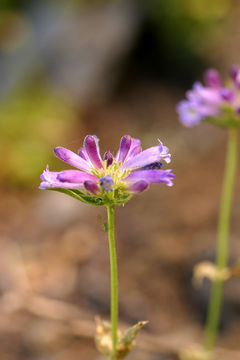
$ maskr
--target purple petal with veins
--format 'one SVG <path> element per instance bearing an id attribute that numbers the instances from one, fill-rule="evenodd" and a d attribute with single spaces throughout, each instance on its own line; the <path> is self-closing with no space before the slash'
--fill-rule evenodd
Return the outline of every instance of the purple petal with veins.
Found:
<path id="1" fill-rule="evenodd" d="M 90 163 L 85 160 L 78 155 L 71 151 L 65 148 L 61 147 L 58 147 L 54 149 L 54 152 L 57 157 L 70 165 L 84 171 L 90 171 L 92 167 Z"/>
<path id="2" fill-rule="evenodd" d="M 124 181 L 132 183 L 142 180 L 147 182 L 148 183 L 163 183 L 169 186 L 172 186 L 173 184 L 172 180 L 176 177 L 175 176 L 171 171 L 172 170 L 141 170 L 132 173 L 127 176 L 122 180 Z"/>
<path id="3" fill-rule="evenodd" d="M 124 169 L 133 169 L 131 170 L 142 168 L 153 163 L 158 162 L 162 160 L 164 160 L 168 163 L 169 163 L 171 159 L 170 154 L 167 153 L 167 148 L 160 144 L 161 145 L 149 148 L 138 154 L 124 163 L 121 168 Z"/>
<path id="4" fill-rule="evenodd" d="M 83 188 L 83 183 L 77 183 L 61 182 L 58 178 L 59 174 L 62 174 L 59 172 L 53 172 L 49 171 L 48 166 L 47 169 L 43 171 L 43 172 L 40 177 L 42 181 L 40 185 L 41 190 L 42 189 L 55 188 L 77 189 L 79 189 Z"/>
<path id="5" fill-rule="evenodd" d="M 132 145 L 127 156 L 125 160 L 127 160 L 125 161 L 129 160 L 138 154 L 142 151 L 142 149 L 140 144 L 136 144 L 138 145 L 135 145 L 135 147 L 132 147 Z"/>
<path id="6" fill-rule="evenodd" d="M 119 162 L 124 162 L 127 156 L 131 146 L 131 140 L 132 142 L 131 136 L 127 135 L 126 135 L 122 137 L 120 144 L 120 148 L 116 156 L 116 161 Z"/>
<path id="7" fill-rule="evenodd" d="M 60 172 L 57 177 L 58 180 L 62 182 L 77 183 L 82 183 L 87 180 L 89 180 L 97 182 L 98 180 L 99 179 L 95 176 L 91 174 L 76 170 L 66 170 L 61 172 Z"/>
<path id="8" fill-rule="evenodd" d="M 142 192 L 148 188 L 148 182 L 144 181 L 145 180 L 141 180 L 130 184 L 127 188 L 127 190 L 133 193 L 137 194 Z"/>
<path id="9" fill-rule="evenodd" d="M 89 158 L 85 149 L 84 148 L 80 148 L 78 151 L 79 156 L 84 159 L 84 160 L 89 161 Z"/>
<path id="10" fill-rule="evenodd" d="M 140 139 L 132 138 L 131 139 L 131 145 L 129 150 L 129 154 L 135 147 L 141 148 L 141 143 Z"/>
<path id="11" fill-rule="evenodd" d="M 105 152 L 104 156 L 104 160 L 107 160 L 107 167 L 108 167 L 112 164 L 113 160 L 113 156 L 110 151 L 106 151 L 108 152 Z"/>
<path id="12" fill-rule="evenodd" d="M 94 194 L 95 195 L 97 195 L 100 191 L 99 186 L 96 184 L 97 183 L 90 180 L 88 180 L 84 182 L 84 186 L 86 190 Z"/>
<path id="13" fill-rule="evenodd" d="M 84 143 L 84 147 L 89 158 L 93 166 L 97 169 L 103 168 L 102 162 L 101 159 L 99 152 L 98 142 L 98 138 L 95 136 L 89 135 L 85 137 Z"/>

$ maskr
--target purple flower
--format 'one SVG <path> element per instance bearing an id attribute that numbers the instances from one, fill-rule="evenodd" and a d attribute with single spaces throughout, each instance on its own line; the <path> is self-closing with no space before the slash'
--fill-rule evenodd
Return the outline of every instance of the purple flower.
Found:
<path id="1" fill-rule="evenodd" d="M 233 118 L 236 120 L 236 124 L 239 124 L 239 115 L 238 110 L 240 106 L 239 98 L 240 82 L 240 68 L 236 66 L 233 66 L 230 71 L 230 83 L 228 87 L 224 86 L 218 72 L 216 70 L 212 69 L 207 70 L 205 74 L 205 80 L 206 86 L 205 86 L 198 82 L 194 83 L 193 88 L 186 93 L 186 100 L 181 101 L 177 106 L 177 110 L 180 120 L 185 126 L 190 127 L 198 124 L 201 120 L 206 119 L 210 121 L 213 119 L 219 119 L 219 124 L 224 126 L 227 124 L 226 117 L 226 111 L 229 118 L 229 111 L 232 113 L 231 122 Z"/>
<path id="2" fill-rule="evenodd" d="M 204 77 L 206 85 L 211 88 L 221 88 L 223 86 L 222 81 L 218 72 L 214 69 L 209 69 L 205 72 L 205 76 Z"/>
<path id="3" fill-rule="evenodd" d="M 168 149 L 159 140 L 159 144 L 155 146 L 142 151 L 140 140 L 132 138 L 128 135 L 123 136 L 120 143 L 120 148 L 115 158 L 110 151 L 107 151 L 102 159 L 99 151 L 98 140 L 97 136 L 87 135 L 84 141 L 84 144 L 77 154 L 69 150 L 62 147 L 57 147 L 54 151 L 56 156 L 79 170 L 66 170 L 59 172 L 50 172 L 48 168 L 42 172 L 40 189 L 53 189 L 67 193 L 72 196 L 76 197 L 83 201 L 93 203 L 97 200 L 97 205 L 103 205 L 110 202 L 117 204 L 125 203 L 132 195 L 144 191 L 152 183 L 162 183 L 172 187 L 174 176 L 171 170 L 162 170 L 163 160 L 168 164 L 171 160 L 171 156 Z"/>

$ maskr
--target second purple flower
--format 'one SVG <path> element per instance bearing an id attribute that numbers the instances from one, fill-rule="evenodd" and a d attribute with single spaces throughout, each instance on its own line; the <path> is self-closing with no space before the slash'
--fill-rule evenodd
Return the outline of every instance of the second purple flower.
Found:
<path id="1" fill-rule="evenodd" d="M 216 125 L 228 127 L 236 127 L 240 126 L 240 103 L 239 99 L 240 85 L 240 68 L 237 66 L 232 66 L 230 70 L 230 80 L 226 87 L 224 84 L 219 74 L 216 70 L 212 69 L 207 70 L 205 74 L 205 86 L 199 82 L 195 82 L 192 89 L 186 92 L 186 100 L 181 101 L 177 106 L 177 110 L 179 114 L 180 120 L 185 126 L 190 127 L 198 124 L 203 120 L 207 120 L 216 124 Z"/>

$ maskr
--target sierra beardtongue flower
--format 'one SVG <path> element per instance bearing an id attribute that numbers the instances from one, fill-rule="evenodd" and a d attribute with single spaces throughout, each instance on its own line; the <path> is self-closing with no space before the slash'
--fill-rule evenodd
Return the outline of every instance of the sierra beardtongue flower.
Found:
<path id="1" fill-rule="evenodd" d="M 177 106 L 177 111 L 179 114 L 180 120 L 185 126 L 190 127 L 199 124 L 203 120 L 207 120 L 221 126 L 240 126 L 240 102 L 239 98 L 240 86 L 240 67 L 236 66 L 232 66 L 230 70 L 230 80 L 228 86 L 225 86 L 222 81 L 219 74 L 216 70 L 212 69 L 207 70 L 205 74 L 205 79 L 206 87 L 199 82 L 194 83 L 193 88 L 186 93 L 186 100 L 181 101 Z"/>
<path id="2" fill-rule="evenodd" d="M 205 86 L 198 82 L 194 84 L 192 89 L 186 93 L 187 99 L 182 101 L 178 104 L 177 109 L 181 121 L 185 126 L 190 127 L 198 124 L 203 120 L 228 129 L 228 140 L 226 162 L 219 215 L 217 247 L 216 254 L 216 265 L 211 265 L 218 276 L 222 270 L 229 270 L 227 266 L 229 261 L 228 257 L 229 251 L 230 229 L 230 222 L 232 207 L 234 186 L 237 169 L 238 141 L 238 129 L 240 125 L 240 67 L 236 66 L 232 66 L 230 70 L 230 79 L 227 86 L 224 85 L 217 71 L 213 69 L 209 69 L 205 74 Z M 212 359 L 218 333 L 221 316 L 223 298 L 225 277 L 217 276 L 210 279 L 213 283 L 209 302 L 203 349 L 194 350 L 190 356 L 192 359 L 196 354 L 196 358 Z M 206 265 L 202 262 L 201 266 L 205 269 Z"/>
<path id="3" fill-rule="evenodd" d="M 123 136 L 120 143 L 120 148 L 115 157 L 108 151 L 101 158 L 97 137 L 93 135 L 87 135 L 84 141 L 83 147 L 79 149 L 78 154 L 62 147 L 58 147 L 54 149 L 55 155 L 60 159 L 79 170 L 66 170 L 59 172 L 50 171 L 48 166 L 41 176 L 42 181 L 40 185 L 40 189 L 49 189 L 61 191 L 82 201 L 96 205 L 105 205 L 110 203 L 117 204 L 123 204 L 131 198 L 133 194 L 140 193 L 148 188 L 149 184 L 154 183 L 163 183 L 169 186 L 173 185 L 174 174 L 169 170 L 162 170 L 162 161 L 169 163 L 171 159 L 168 149 L 159 141 L 158 145 L 142 151 L 140 140 L 132 138 L 128 135 Z"/>
<path id="4" fill-rule="evenodd" d="M 132 138 L 128 135 L 123 136 L 120 143 L 120 147 L 115 158 L 109 150 L 101 158 L 97 137 L 93 135 L 87 135 L 84 141 L 83 147 L 79 149 L 78 154 L 62 147 L 58 147 L 54 149 L 55 155 L 60 159 L 78 169 L 76 170 L 66 170 L 59 172 L 50 171 L 48 167 L 42 174 L 40 188 L 43 189 L 51 189 L 65 193 L 77 199 L 86 203 L 100 206 L 105 205 L 107 209 L 108 223 L 107 227 L 109 244 L 111 283 L 111 324 L 106 325 L 109 330 L 106 335 L 102 330 L 106 327 L 105 322 L 101 322 L 97 329 L 97 334 L 95 340 L 98 349 L 108 358 L 113 360 L 122 359 L 127 355 L 132 348 L 135 337 L 140 330 L 147 322 L 145 321 L 140 322 L 130 328 L 122 335 L 118 330 L 118 291 L 117 258 L 115 241 L 114 220 L 114 215 L 115 205 L 123 205 L 135 194 L 141 193 L 148 188 L 149 184 L 154 183 L 163 183 L 169 186 L 173 185 L 174 174 L 169 170 L 161 170 L 164 160 L 167 164 L 172 160 L 168 148 L 159 141 L 159 144 L 142 151 L 140 140 Z"/>

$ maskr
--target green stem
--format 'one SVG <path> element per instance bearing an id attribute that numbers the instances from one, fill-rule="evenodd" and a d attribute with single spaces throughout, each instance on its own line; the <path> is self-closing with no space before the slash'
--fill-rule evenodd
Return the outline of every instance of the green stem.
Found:
<path id="1" fill-rule="evenodd" d="M 114 205 L 107 205 L 108 219 L 108 231 L 109 245 L 110 257 L 111 279 L 111 315 L 112 337 L 112 351 L 111 360 L 116 360 L 117 333 L 118 325 L 118 282 L 117 263 L 116 248 L 115 244 L 114 225 Z"/>
<path id="2" fill-rule="evenodd" d="M 217 270 L 224 269 L 228 263 L 229 241 L 230 219 L 232 206 L 234 183 L 237 165 L 238 131 L 237 129 L 230 129 L 229 132 L 228 144 L 225 168 L 224 182 L 223 183 L 222 194 L 219 217 L 218 228 L 217 255 L 216 253 L 216 266 Z M 214 349 L 218 332 L 221 311 L 223 295 L 224 281 L 218 280 L 213 283 L 212 291 L 209 305 L 206 329 L 205 330 L 205 334 L 204 347 L 206 351 L 212 352 Z"/>

